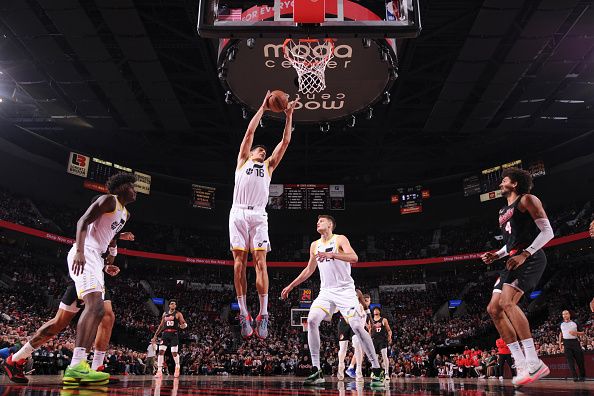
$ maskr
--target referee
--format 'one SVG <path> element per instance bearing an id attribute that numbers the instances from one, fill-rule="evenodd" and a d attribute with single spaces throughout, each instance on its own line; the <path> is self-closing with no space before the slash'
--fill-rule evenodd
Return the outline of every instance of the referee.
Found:
<path id="1" fill-rule="evenodd" d="M 584 335 L 580 325 L 573 321 L 568 310 L 562 311 L 563 321 L 560 326 L 561 332 L 559 335 L 559 346 L 564 353 L 575 382 L 585 381 L 585 374 L 584 355 L 578 336 Z M 577 374 L 574 365 L 574 360 L 579 369 L 579 377 Z"/>

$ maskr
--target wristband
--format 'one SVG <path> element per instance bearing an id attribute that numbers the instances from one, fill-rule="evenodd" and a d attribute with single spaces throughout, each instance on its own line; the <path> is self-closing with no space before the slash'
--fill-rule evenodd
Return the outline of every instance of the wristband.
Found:
<path id="1" fill-rule="evenodd" d="M 498 259 L 502 259 L 501 258 L 506 256 L 510 253 L 507 252 L 507 247 L 505 244 L 501 249 L 496 252 L 495 253 Z"/>
<path id="2" fill-rule="evenodd" d="M 109 254 L 114 257 L 117 256 L 117 247 L 109 247 Z"/>

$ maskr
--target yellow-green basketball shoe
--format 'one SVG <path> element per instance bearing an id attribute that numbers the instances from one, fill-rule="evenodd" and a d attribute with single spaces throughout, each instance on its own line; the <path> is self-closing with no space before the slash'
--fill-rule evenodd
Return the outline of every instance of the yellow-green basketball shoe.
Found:
<path id="1" fill-rule="evenodd" d="M 63 385 L 101 385 L 108 384 L 110 376 L 108 373 L 100 372 L 91 369 L 87 361 L 83 360 L 78 364 L 74 366 L 69 366 L 66 370 L 63 379 Z"/>

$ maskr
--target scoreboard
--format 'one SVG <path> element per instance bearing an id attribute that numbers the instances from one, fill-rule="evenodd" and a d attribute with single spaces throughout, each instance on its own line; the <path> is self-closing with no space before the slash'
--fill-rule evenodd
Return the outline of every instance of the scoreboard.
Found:
<path id="1" fill-rule="evenodd" d="M 204 186 L 192 184 L 192 197 L 191 204 L 193 208 L 213 209 L 215 205 L 215 193 L 216 189 L 214 187 Z"/>
<path id="2" fill-rule="evenodd" d="M 402 187 L 397 189 L 397 194 L 392 195 L 391 200 L 391 204 L 400 204 L 400 213 L 404 214 L 421 213 L 423 209 L 423 199 L 429 198 L 430 194 L 429 190 L 425 189 L 420 185 L 412 187 Z"/>
<path id="3" fill-rule="evenodd" d="M 501 182 L 503 172 L 506 168 L 515 167 L 522 169 L 524 165 L 522 160 L 516 160 L 507 163 L 482 170 L 480 175 L 475 175 L 467 177 L 463 179 L 463 186 L 464 196 L 479 195 L 482 202 L 502 197 L 499 186 Z M 528 163 L 527 169 L 534 178 L 546 175 L 545 166 L 543 160 L 537 160 Z"/>
<path id="4" fill-rule="evenodd" d="M 273 209 L 306 210 L 345 210 L 344 189 L 344 185 L 312 184 L 270 184 L 270 191 L 268 208 Z"/>
<path id="5" fill-rule="evenodd" d="M 105 193 L 105 183 L 112 175 L 120 173 L 132 173 L 136 176 L 137 180 L 135 184 L 135 188 L 137 192 L 145 194 L 150 194 L 150 188 L 152 179 L 150 175 L 133 170 L 128 167 L 93 157 L 86 156 L 82 154 L 71 152 L 68 160 L 67 172 L 78 176 L 86 178 L 84 185 L 87 188 Z"/>

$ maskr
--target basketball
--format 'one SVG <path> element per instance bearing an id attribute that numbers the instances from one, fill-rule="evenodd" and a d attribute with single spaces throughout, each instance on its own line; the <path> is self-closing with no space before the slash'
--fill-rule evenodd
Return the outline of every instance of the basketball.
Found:
<path id="1" fill-rule="evenodd" d="M 288 103 L 288 96 L 284 91 L 277 90 L 272 91 L 267 103 L 270 110 L 274 112 L 281 112 L 287 109 Z"/>

